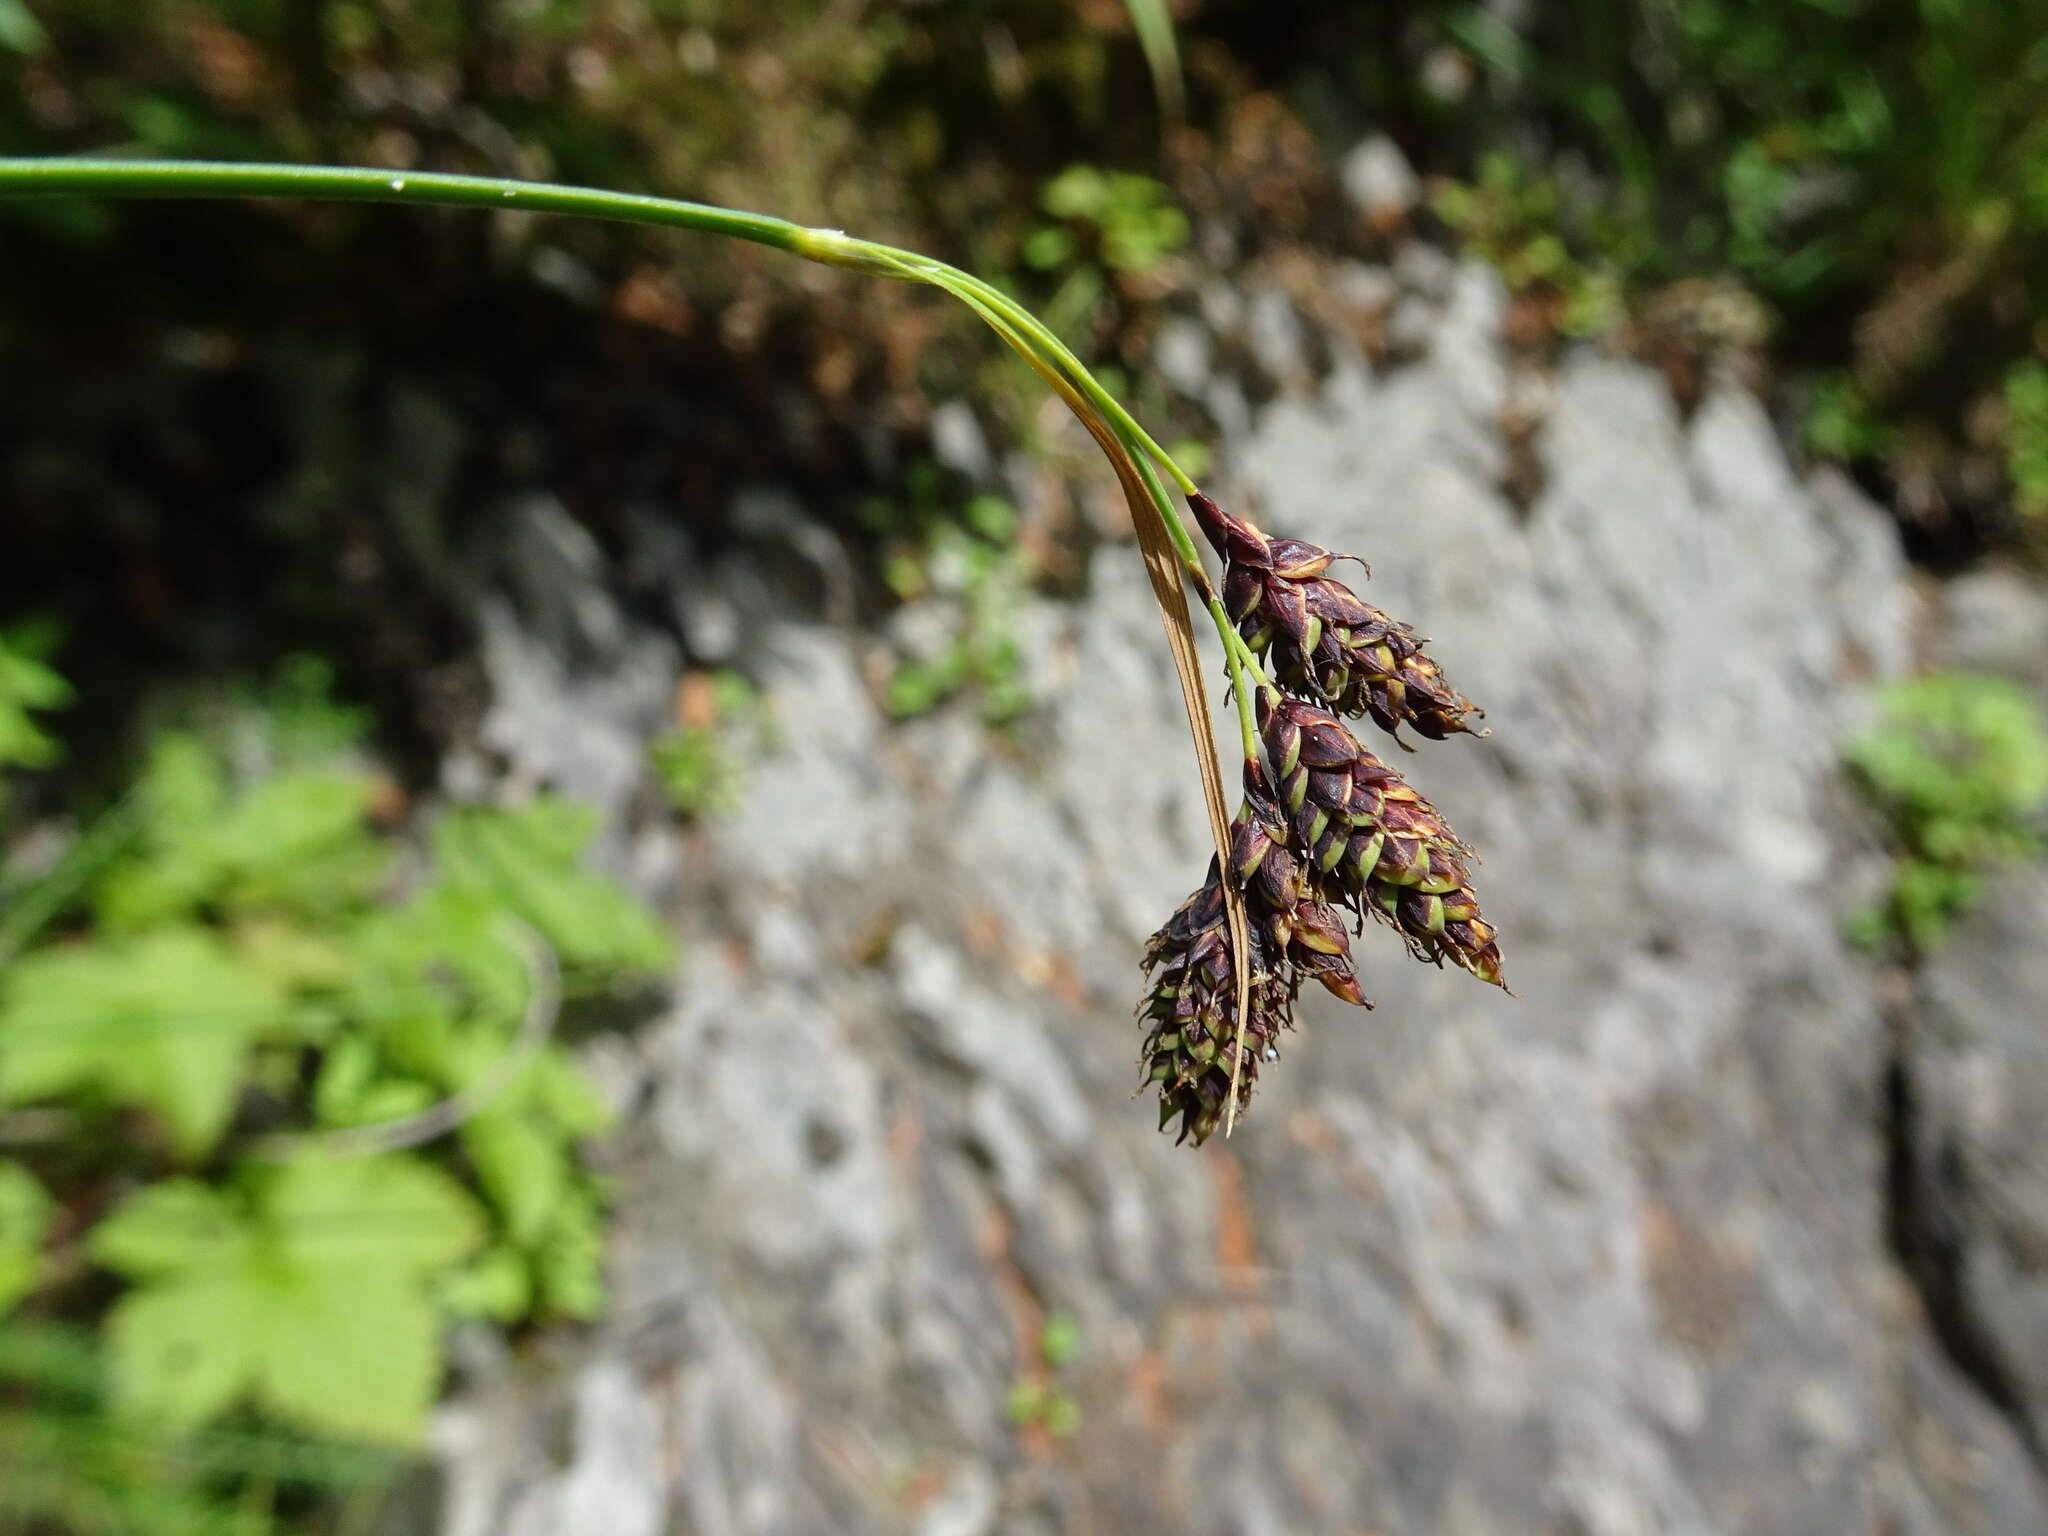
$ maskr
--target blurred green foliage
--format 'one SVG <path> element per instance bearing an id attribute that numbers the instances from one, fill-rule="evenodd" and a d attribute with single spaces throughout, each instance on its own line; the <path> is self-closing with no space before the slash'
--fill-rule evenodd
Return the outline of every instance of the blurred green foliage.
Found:
<path id="1" fill-rule="evenodd" d="M 748 762 L 775 740 L 767 705 L 759 691 L 743 675 L 725 668 L 685 680 L 687 710 L 693 717 L 649 745 L 649 762 L 672 805 L 686 818 L 699 819 L 723 814 L 738 806 Z"/>
<path id="2" fill-rule="evenodd" d="M 1183 247 L 1191 231 L 1186 214 L 1172 203 L 1170 190 L 1154 178 L 1085 165 L 1069 166 L 1040 190 L 1039 206 L 1048 218 L 1026 234 L 1019 253 L 1027 267 L 1057 277 L 1057 285 L 1043 306 L 1041 319 L 1057 333 L 1076 336 L 1118 274 L 1146 274 Z"/>
<path id="3" fill-rule="evenodd" d="M 1494 6 L 1454 0 L 1418 7 L 1419 32 L 1462 69 L 1417 69 L 1404 97 L 1459 183 L 1442 205 L 1453 223 L 1477 231 L 1513 279 L 1551 281 L 1570 295 L 1588 272 L 1611 276 L 1632 296 L 1686 278 L 1730 273 L 1769 307 L 1785 360 L 1833 373 L 1833 386 L 1816 394 L 1808 434 L 1814 447 L 1880 472 L 1918 502 L 1906 509 L 1925 523 L 1967 512 L 1970 460 L 2008 469 L 2023 501 L 2029 499 L 2031 368 L 2048 358 L 2048 27 L 2038 7 L 1938 0 L 1574 0 L 1528 9 L 1510 26 Z M 1505 142 L 1519 196 L 1504 172 L 1456 164 Z"/>
<path id="4" fill-rule="evenodd" d="M 1439 218 L 1459 233 L 1474 254 L 1496 267 L 1510 291 L 1521 294 L 1548 289 L 1562 301 L 1557 326 L 1566 334 L 1583 337 L 1610 329 L 1624 314 L 1622 287 L 1608 238 L 1595 243 L 1601 254 L 1588 262 L 1575 255 L 1560 231 L 1561 191 L 1555 180 L 1530 174 L 1512 157 L 1497 153 L 1484 156 L 1473 181 L 1441 180 L 1434 187 L 1430 205 Z"/>
<path id="5" fill-rule="evenodd" d="M 1078 1321 L 1069 1313 L 1058 1311 L 1048 1314 L 1041 1328 L 1036 1368 L 1022 1374 L 1012 1386 L 1005 1405 L 1012 1424 L 1020 1428 L 1039 1426 L 1055 1438 L 1064 1439 L 1078 1432 L 1083 1423 L 1080 1404 L 1063 1383 L 1063 1375 L 1079 1351 L 1081 1340 Z"/>
<path id="6" fill-rule="evenodd" d="M 925 714 L 957 695 L 973 694 L 984 722 L 997 729 L 1016 723 L 1033 703 L 1024 671 L 1024 645 L 1018 626 L 1032 575 L 1031 556 L 1018 542 L 1019 518 L 1009 502 L 992 494 L 970 495 L 955 509 L 939 467 L 928 462 L 911 469 L 899 499 L 870 501 L 865 511 L 870 525 L 883 539 L 883 577 L 899 600 L 936 599 L 952 612 L 948 631 L 938 642 L 897 661 L 883 692 L 888 712 L 902 719 Z"/>
<path id="7" fill-rule="evenodd" d="M 58 708 L 71 699 L 70 685 L 41 659 L 54 643 L 54 635 L 38 628 L 21 628 L 12 633 L 0 632 L 0 772 L 10 767 L 45 767 L 55 760 L 58 750 L 56 740 L 38 724 L 33 714 Z"/>
<path id="8" fill-rule="evenodd" d="M 2012 367 L 2005 379 L 2005 437 L 2008 469 L 2020 511 L 2033 518 L 2048 514 L 2048 364 L 2031 360 Z"/>
<path id="9" fill-rule="evenodd" d="M 1988 873 L 2048 848 L 2048 725 L 2028 691 L 2004 679 L 1968 674 L 1934 674 L 1895 684 L 1884 695 L 1879 722 L 1850 745 L 1847 756 L 1850 771 L 1887 820 L 1896 851 L 1893 875 L 1884 904 L 1857 916 L 1852 929 L 1860 940 L 1875 945 L 1897 942 L 1910 954 L 1924 953 L 1940 942 L 1955 921 L 1979 902 Z"/>
<path id="10" fill-rule="evenodd" d="M 330 701 L 320 665 L 300 659 L 274 684 L 153 732 L 134 783 L 102 819 L 117 835 L 83 834 L 38 870 L 8 872 L 11 951 L 0 970 L 0 1130 L 14 1155 L 0 1162 L 0 1302 L 39 1322 L 97 1326 L 107 1364 L 100 1435 L 181 1446 L 211 1426 L 399 1448 L 415 1444 L 442 1377 L 442 1330 L 457 1316 L 508 1326 L 600 1310 L 603 1188 L 577 1151 L 609 1118 L 594 1088 L 559 1042 L 522 1052 L 545 945 L 572 1006 L 657 977 L 672 960 L 665 928 L 620 888 L 580 866 L 593 821 L 582 809 L 544 798 L 515 809 L 452 807 L 433 817 L 424 848 L 408 838 L 397 789 L 365 765 L 359 715 Z M 383 1129 L 500 1077 L 503 1084 L 447 1136 L 418 1146 Z M 47 1469 L 37 1507 L 75 1530 L 124 1528 L 57 1513 L 86 1496 Z"/>
<path id="11" fill-rule="evenodd" d="M 335 1530 L 362 1530 L 381 1502 L 398 1466 L 388 1451 L 333 1444 L 261 1425 L 203 1429 L 172 1436 L 148 1432 L 122 1420 L 113 1410 L 104 1356 L 92 1334 L 71 1326 L 18 1319 L 0 1321 L 0 1529 L 25 1533 L 69 1533 L 73 1536 L 269 1536 L 293 1528 L 278 1511 L 325 1503 L 337 1512 Z"/>

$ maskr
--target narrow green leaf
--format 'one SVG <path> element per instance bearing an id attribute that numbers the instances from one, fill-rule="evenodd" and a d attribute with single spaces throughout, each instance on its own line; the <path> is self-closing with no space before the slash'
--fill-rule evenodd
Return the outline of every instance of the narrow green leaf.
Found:
<path id="1" fill-rule="evenodd" d="M 484 1188 L 503 1218 L 506 1231 L 522 1247 L 537 1240 L 551 1223 L 568 1185 L 571 1171 L 567 1144 L 559 1138 L 543 1135 L 526 1115 L 500 1107 L 480 1113 L 461 1128 L 462 1143 Z"/>

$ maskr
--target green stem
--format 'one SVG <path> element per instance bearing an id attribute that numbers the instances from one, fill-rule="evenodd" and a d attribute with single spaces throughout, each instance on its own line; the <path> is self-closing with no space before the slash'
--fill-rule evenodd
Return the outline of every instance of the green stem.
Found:
<path id="1" fill-rule="evenodd" d="M 732 237 L 788 251 L 797 251 L 803 227 L 782 219 L 687 201 L 563 185 L 444 173 L 280 164 L 69 158 L 0 158 L 0 197 L 67 196 L 179 198 L 285 198 L 502 209 L 569 214 L 600 219 L 679 228 Z"/>

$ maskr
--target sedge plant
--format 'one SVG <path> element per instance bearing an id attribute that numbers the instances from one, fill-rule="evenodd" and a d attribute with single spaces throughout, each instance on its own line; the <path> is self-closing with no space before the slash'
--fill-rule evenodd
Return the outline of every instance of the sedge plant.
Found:
<path id="1" fill-rule="evenodd" d="M 1469 730 L 1474 707 L 1446 683 L 1416 636 L 1328 574 L 1338 556 L 1302 540 L 1270 537 L 1248 520 L 1225 513 L 1052 331 L 1006 292 L 973 274 L 913 251 L 760 214 L 674 199 L 489 177 L 355 167 L 68 158 L 0 160 L 0 197 L 295 198 L 562 214 L 672 228 L 748 241 L 858 274 L 937 288 L 973 311 L 1071 411 L 1105 454 L 1127 501 L 1181 687 L 1216 852 L 1206 880 L 1147 945 L 1142 1061 L 1160 1096 L 1160 1123 L 1197 1142 L 1234 1125 L 1306 981 L 1363 1006 L 1348 936 L 1370 916 L 1395 928 L 1416 956 L 1501 984 L 1500 952 L 1466 875 L 1467 848 L 1405 779 L 1359 743 L 1339 717 L 1365 717 L 1392 733 L 1404 725 L 1433 740 Z M 1241 805 L 1230 814 L 1196 647 L 1191 590 L 1222 642 L 1242 747 Z M 1183 498 L 1223 567 L 1213 581 L 1174 496 Z"/>

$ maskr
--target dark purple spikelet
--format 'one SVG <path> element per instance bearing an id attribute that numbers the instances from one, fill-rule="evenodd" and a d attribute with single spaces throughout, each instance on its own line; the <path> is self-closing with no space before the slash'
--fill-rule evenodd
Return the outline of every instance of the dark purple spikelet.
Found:
<path id="1" fill-rule="evenodd" d="M 1275 682 L 1295 695 L 1322 703 L 1341 716 L 1370 718 L 1383 729 L 1396 733 L 1404 723 L 1431 740 L 1474 730 L 1469 719 L 1484 714 L 1449 685 L 1411 627 L 1394 620 L 1325 573 L 1340 556 L 1305 540 L 1268 538 L 1249 521 L 1224 512 L 1211 499 L 1197 493 L 1188 499 L 1206 536 L 1226 562 L 1222 596 L 1227 611 L 1249 645 L 1270 658 Z"/>
<path id="2" fill-rule="evenodd" d="M 1277 781 L 1275 795 L 1322 890 L 1363 915 L 1371 915 L 1396 927 L 1418 958 L 1451 962 L 1489 984 L 1503 985 L 1500 953 L 1492 926 L 1483 919 L 1465 865 L 1472 851 L 1403 776 L 1365 749 L 1330 712 L 1298 700 L 1268 700 L 1260 706 L 1261 733 Z"/>
<path id="3" fill-rule="evenodd" d="M 1240 1048 L 1234 956 L 1219 875 L 1212 860 L 1209 878 L 1149 941 L 1143 963 L 1152 984 L 1138 1012 L 1150 1027 L 1142 1049 L 1147 1079 L 1159 1089 L 1161 1130 L 1178 1123 L 1177 1140 L 1201 1144 L 1226 1117 L 1235 1061 L 1240 1110 L 1248 1103 L 1262 1061 L 1277 1053 L 1273 1039 L 1289 1022 L 1289 998 L 1277 977 L 1266 937 L 1256 927 L 1252 932 L 1250 1005 Z"/>
<path id="4" fill-rule="evenodd" d="M 1292 1011 L 1302 986 L 1312 980 L 1343 1001 L 1370 1008 L 1353 968 L 1349 935 L 1339 909 L 1326 900 L 1306 864 L 1290 821 L 1265 787 L 1262 773 L 1252 764 L 1246 771 L 1246 799 L 1232 827 L 1231 877 L 1244 895 L 1251 962 L 1250 1004 L 1241 1055 L 1238 1046 L 1236 976 L 1219 868 L 1212 859 L 1208 880 L 1149 942 L 1144 964 L 1154 982 L 1138 1012 L 1151 1025 L 1142 1051 L 1148 1081 L 1159 1084 L 1162 1129 L 1179 1121 L 1180 1138 L 1202 1143 L 1228 1113 L 1233 1061 L 1237 1063 L 1238 1112 L 1249 1106 L 1261 1063 L 1277 1059 L 1276 1035 L 1292 1025 Z"/>

